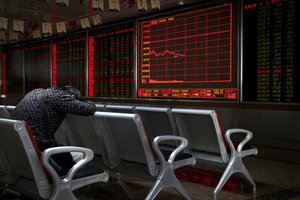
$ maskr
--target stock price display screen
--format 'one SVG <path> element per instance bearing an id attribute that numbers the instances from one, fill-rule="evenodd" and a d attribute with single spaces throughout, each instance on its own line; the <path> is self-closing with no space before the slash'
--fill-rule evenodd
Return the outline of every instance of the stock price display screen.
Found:
<path id="1" fill-rule="evenodd" d="M 139 33 L 138 42 L 138 97 L 179 98 L 221 99 L 232 100 L 237 100 L 237 75 L 236 52 L 236 28 L 234 17 L 236 17 L 236 6 L 230 3 L 228 4 L 216 5 L 191 11 L 182 12 L 177 14 L 144 20 L 138 23 L 138 29 Z"/>
<path id="2" fill-rule="evenodd" d="M 134 23 L 132 22 L 108 27 L 93 31 L 90 32 L 89 37 L 89 80 L 88 95 L 92 97 L 107 97 L 130 98 L 134 97 Z"/>
<path id="3" fill-rule="evenodd" d="M 86 40 L 85 33 L 81 34 L 78 34 L 70 36 L 62 37 L 54 41 L 52 45 L 52 85 L 61 87 L 67 85 L 71 85 L 77 88 L 81 91 L 82 95 L 85 95 L 86 83 Z"/>
<path id="4" fill-rule="evenodd" d="M 47 88 L 51 86 L 51 73 L 50 62 L 51 58 L 50 53 L 50 42 L 43 44 L 35 44 L 31 46 L 26 46 L 24 51 L 25 61 L 24 66 L 25 64 L 25 93 L 26 93 L 36 88 Z"/>
<path id="5" fill-rule="evenodd" d="M 293 103 L 300 103 L 300 61 L 299 54 L 300 46 L 299 32 L 300 14 L 299 16 L 300 2 L 295 0 L 244 0 L 243 9 L 243 73 L 244 84 L 243 91 L 243 97 L 244 101 L 266 102 Z"/>

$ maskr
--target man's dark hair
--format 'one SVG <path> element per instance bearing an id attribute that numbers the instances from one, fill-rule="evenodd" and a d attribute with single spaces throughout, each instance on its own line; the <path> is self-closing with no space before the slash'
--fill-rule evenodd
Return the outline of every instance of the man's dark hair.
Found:
<path id="1" fill-rule="evenodd" d="M 62 90 L 71 95 L 74 95 L 76 99 L 80 99 L 81 98 L 81 94 L 80 90 L 72 86 L 67 85 L 69 86 L 64 86 L 62 89 Z"/>

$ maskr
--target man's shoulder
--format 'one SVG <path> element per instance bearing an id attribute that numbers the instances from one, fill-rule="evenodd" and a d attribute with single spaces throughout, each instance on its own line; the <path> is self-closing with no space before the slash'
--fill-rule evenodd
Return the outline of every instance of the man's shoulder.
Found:
<path id="1" fill-rule="evenodd" d="M 55 88 L 46 88 L 48 89 L 44 89 L 44 93 L 53 94 L 61 94 L 61 90 L 59 90 Z"/>
<path id="2" fill-rule="evenodd" d="M 34 89 L 28 93 L 34 93 L 39 92 L 45 90 L 42 88 L 38 88 Z"/>
<path id="3" fill-rule="evenodd" d="M 39 93 L 45 89 L 39 88 L 35 89 L 34 89 L 27 93 L 24 98 L 25 99 L 31 96 L 35 96 L 38 92 Z"/>

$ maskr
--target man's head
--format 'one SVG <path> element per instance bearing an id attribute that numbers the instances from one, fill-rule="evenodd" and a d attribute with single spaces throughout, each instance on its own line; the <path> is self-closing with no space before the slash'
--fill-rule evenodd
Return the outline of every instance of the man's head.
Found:
<path id="1" fill-rule="evenodd" d="M 64 86 L 62 89 L 62 90 L 71 95 L 74 95 L 76 99 L 80 99 L 81 98 L 81 94 L 80 90 L 79 90 L 76 88 L 72 86 L 67 85 L 69 86 Z"/>

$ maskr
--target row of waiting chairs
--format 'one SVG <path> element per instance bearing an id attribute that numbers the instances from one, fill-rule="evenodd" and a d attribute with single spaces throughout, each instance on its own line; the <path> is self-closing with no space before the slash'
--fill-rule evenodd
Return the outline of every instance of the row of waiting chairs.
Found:
<path id="1" fill-rule="evenodd" d="M 5 190 L 8 189 L 35 199 L 48 199 L 52 200 L 65 199 L 76 199 L 72 191 L 87 185 L 98 182 L 107 182 L 109 177 L 108 173 L 102 170 L 90 168 L 84 168 L 85 165 L 93 159 L 94 153 L 89 149 L 81 147 L 69 146 L 57 147 L 49 148 L 41 153 L 34 139 L 29 127 L 22 121 L 6 119 L 0 118 L 0 128 L 1 132 L 0 137 L 0 187 Z M 53 155 L 68 152 L 79 152 L 83 154 L 83 158 L 76 163 L 65 176 L 59 176 L 50 163 L 50 157 Z"/>
<path id="2" fill-rule="evenodd" d="M 209 161 L 226 164 L 226 168 L 220 180 L 213 193 L 213 197 L 215 200 L 219 191 L 220 191 L 231 175 L 238 172 L 243 174 L 246 178 L 253 186 L 253 191 L 256 192 L 256 185 L 247 169 L 242 162 L 242 158 L 249 155 L 257 155 L 258 152 L 256 148 L 243 147 L 253 136 L 252 132 L 244 129 L 236 128 L 230 129 L 225 132 L 222 129 L 222 124 L 215 110 L 193 109 L 183 109 L 164 107 L 130 106 L 132 105 L 98 105 L 98 107 L 107 111 L 127 112 L 131 112 L 139 114 L 148 132 L 153 138 L 160 135 L 174 134 L 188 139 L 189 145 L 187 152 L 192 154 L 198 161 L 208 160 Z M 230 138 L 232 134 L 244 134 L 244 139 L 239 144 L 235 145 Z"/>
<path id="3" fill-rule="evenodd" d="M 127 175 L 140 176 L 154 179 L 152 186 L 145 199 L 148 200 L 154 199 L 161 190 L 167 187 L 172 187 L 178 191 L 185 199 L 192 199 L 174 174 L 174 170 L 189 165 L 193 165 L 197 161 L 189 154 L 181 152 L 187 145 L 187 139 L 173 135 L 168 135 L 158 136 L 153 140 L 148 137 L 142 121 L 138 114 L 129 113 L 103 112 L 97 111 L 94 116 L 88 117 L 73 115 L 67 115 L 62 128 L 64 133 L 73 138 L 68 140 L 74 142 L 73 145 L 91 148 L 95 154 L 101 157 L 96 165 L 116 174 Z M 179 144 L 173 149 L 160 149 L 160 143 L 165 141 L 174 141 Z"/>
<path id="4" fill-rule="evenodd" d="M 221 122 L 215 110 L 191 109 L 186 109 L 163 107 L 140 106 L 122 105 L 113 105 L 97 104 L 97 110 L 103 112 L 130 113 L 137 114 L 140 118 L 147 134 L 151 141 L 157 136 L 172 135 L 179 136 L 188 140 L 189 146 L 183 150 L 186 153 L 192 154 L 197 161 L 205 161 L 224 164 L 226 167 L 213 193 L 213 199 L 216 199 L 219 192 L 233 173 L 242 173 L 245 177 L 253 186 L 253 192 L 256 192 L 256 185 L 244 164 L 243 163 L 242 158 L 249 155 L 257 155 L 258 152 L 256 148 L 253 148 L 245 145 L 253 136 L 252 132 L 244 129 L 237 128 L 229 129 L 225 132 L 222 129 Z M 233 143 L 230 137 L 234 134 L 244 134 L 244 139 L 237 144 Z M 164 147 L 168 147 L 176 145 L 171 141 L 166 142 L 162 142 Z M 83 142 L 83 137 L 79 139 Z M 127 146 L 131 146 L 129 142 Z M 89 145 L 89 141 L 88 144 L 82 144 L 85 145 Z"/>
<path id="5" fill-rule="evenodd" d="M 72 115 L 67 116 L 65 122 L 70 127 L 64 128 L 66 132 L 71 130 L 70 135 L 75 136 L 82 136 L 74 146 L 85 146 L 94 150 L 97 155 L 103 155 L 106 161 L 102 168 L 124 174 L 122 170 L 136 173 L 141 170 L 141 174 L 150 176 L 155 178 L 152 188 L 145 199 L 154 199 L 161 190 L 166 187 L 173 187 L 186 199 L 192 199 L 178 180 L 174 174 L 174 170 L 183 166 L 195 164 L 195 160 L 191 155 L 180 152 L 187 146 L 187 140 L 177 136 L 162 136 L 157 138 L 153 143 L 153 149 L 157 154 L 153 153 L 141 120 L 137 114 L 100 112 L 96 112 L 93 117 L 88 117 Z M 40 183 L 39 177 L 44 177 L 43 182 L 45 181 L 44 171 L 40 170 L 34 171 L 35 165 L 31 163 L 31 167 L 22 168 L 22 173 L 18 173 L 21 165 L 17 165 L 10 171 L 19 178 L 34 180 L 32 184 L 37 183 L 36 187 L 39 191 L 34 194 L 39 194 L 40 197 L 48 199 L 50 194 L 50 199 L 61 199 L 65 196 L 67 200 L 75 198 L 72 194 L 74 180 L 69 182 L 65 190 L 62 183 L 66 180 L 58 178 L 52 167 L 46 162 L 43 163 L 53 178 L 55 190 L 51 196 L 49 191 L 46 196 L 42 192 L 44 187 Z M 7 148 L 17 145 L 11 145 L 16 138 L 9 140 L 8 135 L 18 131 L 14 128 L 10 129 L 5 126 L 10 122 L 24 124 L 23 122 L 5 119 L 1 119 L 4 123 L 0 126 L 8 133 L 4 136 L 3 141 L 10 141 L 7 143 L 3 143 L 4 147 L 4 154 L 10 158 L 9 162 L 15 162 L 19 158 L 12 155 L 19 153 Z M 171 151 L 165 150 L 162 152 L 159 147 L 159 143 L 165 140 L 175 140 L 179 142 L 179 146 Z M 17 187 L 15 182 L 11 183 L 5 182 L 10 188 L 22 193 L 32 196 L 28 191 L 34 191 L 26 187 Z M 47 160 L 51 154 L 47 153 L 48 149 L 42 153 L 42 161 Z M 25 157 L 24 152 L 32 152 L 32 148 L 28 149 L 20 149 L 21 157 Z M 97 143 L 96 137 L 102 137 L 102 143 Z M 73 170 L 67 178 L 71 180 L 74 174 Z M 83 149 L 81 148 L 77 149 L 73 146 L 71 151 L 78 151 Z M 28 171 L 34 173 L 27 176 L 23 175 Z M 97 144 L 93 147 L 90 145 L 93 140 Z M 94 183 L 89 178 L 88 183 Z M 79 144 L 88 141 L 85 145 Z M 127 144 L 129 140 L 130 138 L 130 146 Z M 37 156 L 33 162 L 37 162 Z M 97 162 L 96 167 L 100 168 Z M 66 147 L 57 147 L 60 148 L 68 148 Z"/>
<path id="6" fill-rule="evenodd" d="M 109 174 L 103 170 L 96 168 L 87 167 L 86 164 L 91 161 L 94 157 L 93 151 L 87 148 L 71 146 L 65 146 L 49 148 L 42 152 L 41 153 L 36 143 L 30 128 L 24 121 L 14 120 L 8 119 L 12 110 L 15 109 L 15 106 L 0 105 L 0 128 L 1 132 L 0 137 L 0 187 L 5 190 L 11 190 L 35 199 L 48 199 L 52 200 L 65 199 L 76 199 L 72 191 L 87 185 L 98 182 L 107 182 L 109 178 Z M 71 152 L 78 152 L 83 154 L 82 158 L 64 175 L 58 175 L 57 173 L 50 163 L 50 157 L 53 155 Z"/>
<path id="7" fill-rule="evenodd" d="M 228 165 L 213 193 L 213 198 L 216 199 L 218 193 L 231 175 L 237 172 L 243 173 L 253 186 L 253 191 L 257 190 L 255 184 L 242 161 L 243 156 L 258 154 L 255 148 L 243 150 L 243 146 L 252 138 L 252 132 L 241 129 L 229 129 L 224 135 L 216 112 L 212 110 L 188 109 L 176 109 L 140 106 L 106 105 L 97 104 L 97 108 L 98 112 L 92 117 L 87 117 L 71 115 L 67 116 L 61 128 L 68 144 L 90 148 L 100 159 L 100 166 L 105 169 L 123 174 L 127 174 L 130 172 L 136 172 L 138 168 L 141 168 L 141 174 L 148 174 L 156 179 L 151 190 L 149 192 L 146 199 L 154 199 L 158 192 L 165 187 L 172 186 L 180 192 L 186 199 L 191 199 L 172 171 L 183 166 L 195 163 L 194 157 L 198 160 L 208 160 Z M 238 132 L 246 134 L 245 138 L 236 148 L 230 138 L 231 134 Z M 174 147 L 174 144 L 177 148 L 171 155 L 168 147 Z M 153 141 L 153 148 L 149 145 L 149 141 Z M 187 144 L 186 138 L 189 143 L 188 148 L 184 148 Z M 136 166 L 129 165 L 134 163 Z M 168 171 L 169 167 L 173 169 Z"/>

